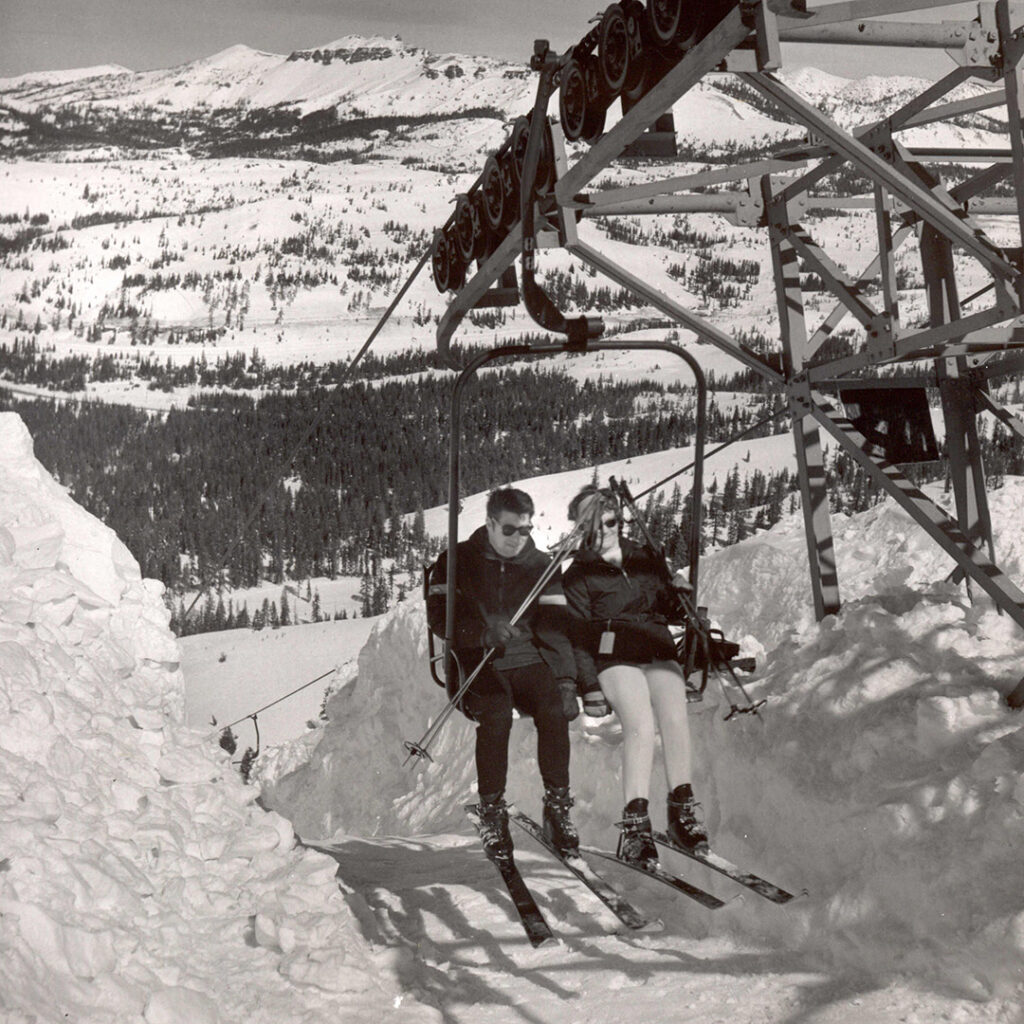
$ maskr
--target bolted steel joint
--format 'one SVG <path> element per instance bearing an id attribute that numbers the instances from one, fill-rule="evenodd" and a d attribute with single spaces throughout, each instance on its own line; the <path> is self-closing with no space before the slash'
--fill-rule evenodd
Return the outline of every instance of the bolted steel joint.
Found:
<path id="1" fill-rule="evenodd" d="M 867 330 L 866 341 L 867 352 L 874 358 L 883 359 L 891 358 L 896 355 L 896 340 L 891 319 L 886 316 L 880 316 L 873 319 L 870 326 Z"/>
<path id="2" fill-rule="evenodd" d="M 810 382 L 805 373 L 800 373 L 792 378 L 788 383 L 787 396 L 791 413 L 794 418 L 808 415 L 813 411 L 814 405 L 812 398 Z"/>

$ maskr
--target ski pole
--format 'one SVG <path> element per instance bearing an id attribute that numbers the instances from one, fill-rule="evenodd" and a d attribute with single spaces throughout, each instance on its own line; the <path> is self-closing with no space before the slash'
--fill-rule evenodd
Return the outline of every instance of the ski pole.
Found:
<path id="1" fill-rule="evenodd" d="M 723 694 L 727 696 L 721 674 L 721 665 L 724 664 L 730 675 L 732 682 L 747 703 L 747 707 L 740 707 L 730 702 L 730 712 L 726 719 L 728 720 L 737 714 L 746 713 L 756 714 L 759 707 L 766 704 L 766 700 L 753 702 L 729 661 L 716 660 L 713 666 L 723 689 Z M 677 591 L 676 596 L 687 618 L 693 623 L 705 647 L 707 659 L 712 659 L 713 639 L 705 628 L 700 616 L 689 595 Z"/>
<path id="2" fill-rule="evenodd" d="M 488 648 L 473 671 L 464 679 L 459 688 L 418 742 L 405 741 L 403 745 L 409 754 L 403 765 L 407 764 L 413 757 L 423 757 L 432 762 L 428 749 L 444 725 L 495 652 L 496 648 Z M 550 562 L 508 622 L 514 627 L 546 587 L 565 558 L 578 542 L 582 534 L 582 525 L 577 524 L 555 549 Z"/>
<path id="3" fill-rule="evenodd" d="M 410 752 L 405 764 L 413 757 L 425 757 L 432 760 L 427 749 L 452 713 L 457 710 L 460 702 L 468 690 L 497 649 L 492 647 L 488 649 L 470 675 L 464 679 L 458 690 L 447 703 L 445 707 L 418 742 L 405 741 L 404 746 Z M 573 538 L 574 530 L 553 555 L 551 561 L 510 620 L 510 625 L 514 626 L 547 585 L 567 553 Z"/>

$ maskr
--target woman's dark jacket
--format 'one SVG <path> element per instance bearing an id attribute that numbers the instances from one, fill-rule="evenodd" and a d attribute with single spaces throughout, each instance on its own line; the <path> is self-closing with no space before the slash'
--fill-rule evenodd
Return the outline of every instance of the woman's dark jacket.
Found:
<path id="1" fill-rule="evenodd" d="M 572 621 L 570 634 L 577 667 L 578 684 L 583 691 L 598 689 L 597 672 L 614 664 L 642 664 L 657 660 L 672 660 L 677 658 L 675 643 L 666 624 L 678 618 L 678 606 L 663 558 L 651 549 L 623 537 L 621 541 L 622 566 L 607 562 L 595 551 L 582 551 L 577 554 L 563 581 Z M 615 634 L 611 653 L 599 654 L 601 635 L 606 632 Z"/>
<path id="2" fill-rule="evenodd" d="M 528 538 L 523 550 L 512 559 L 502 558 L 491 545 L 485 527 L 479 527 L 468 540 L 458 543 L 456 565 L 457 581 L 454 650 L 467 672 L 478 662 L 484 651 L 482 635 L 488 625 L 500 619 L 510 619 L 550 563 L 550 558 L 537 548 L 532 538 Z M 522 635 L 507 645 L 503 654 L 491 662 L 496 669 L 517 668 L 545 662 L 557 680 L 575 681 L 576 670 L 568 634 L 568 616 L 560 571 L 554 574 L 543 592 L 516 625 Z M 440 637 L 446 632 L 447 552 L 443 552 L 431 569 L 428 581 L 427 612 L 429 627 Z"/>

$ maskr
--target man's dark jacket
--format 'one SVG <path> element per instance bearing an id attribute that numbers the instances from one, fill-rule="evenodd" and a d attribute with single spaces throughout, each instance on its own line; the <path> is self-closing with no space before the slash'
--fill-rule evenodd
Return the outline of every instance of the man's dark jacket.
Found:
<path id="1" fill-rule="evenodd" d="M 472 670 L 484 653 L 483 633 L 488 626 L 501 619 L 510 619 L 550 563 L 550 558 L 538 549 L 531 537 L 515 558 L 504 558 L 495 551 L 488 538 L 486 527 L 479 527 L 468 540 L 458 543 L 456 565 L 457 577 L 455 627 L 453 646 L 465 673 Z M 540 597 L 516 624 L 520 633 L 491 664 L 498 670 L 516 668 L 545 662 L 557 681 L 575 681 L 575 664 L 568 636 L 568 614 L 559 572 L 555 572 Z M 434 633 L 443 637 L 446 623 L 447 555 L 444 551 L 429 573 L 427 604 L 428 623 Z"/>

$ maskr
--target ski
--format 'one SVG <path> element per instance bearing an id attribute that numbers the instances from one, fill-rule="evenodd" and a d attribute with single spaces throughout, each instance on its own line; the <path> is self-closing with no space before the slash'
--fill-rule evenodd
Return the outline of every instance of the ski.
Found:
<path id="1" fill-rule="evenodd" d="M 555 937 L 514 862 L 513 858 L 487 857 L 497 869 L 507 888 L 530 944 L 535 948 L 555 941 Z M 477 804 L 465 805 L 465 810 L 479 833 L 480 827 Z"/>
<path id="2" fill-rule="evenodd" d="M 706 866 L 711 869 L 720 873 L 776 904 L 784 904 L 795 898 L 793 894 L 754 874 L 743 870 L 736 865 L 712 851 L 705 854 L 701 854 L 686 850 L 676 845 L 666 833 L 655 831 L 652 838 L 661 845 Z"/>
<path id="3" fill-rule="evenodd" d="M 591 847 L 581 847 L 581 853 L 596 856 L 631 869 L 663 883 L 693 900 L 708 909 L 718 909 L 725 905 L 724 901 L 659 867 L 646 867 L 623 860 L 611 852 Z"/>
<path id="4" fill-rule="evenodd" d="M 582 856 L 577 855 L 563 856 L 550 841 L 539 824 L 521 812 L 515 811 L 509 815 L 515 824 L 525 831 L 553 855 L 581 882 L 618 917 L 626 927 L 632 930 L 650 929 L 655 922 L 651 921 L 626 900 L 616 889 L 592 868 Z"/>

